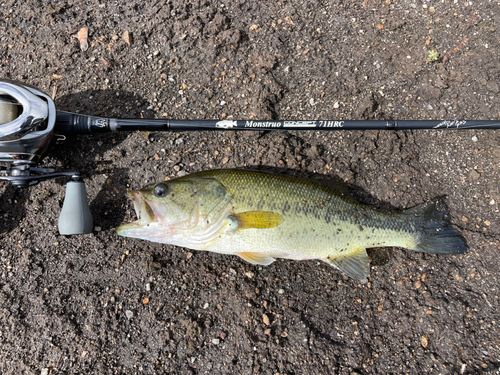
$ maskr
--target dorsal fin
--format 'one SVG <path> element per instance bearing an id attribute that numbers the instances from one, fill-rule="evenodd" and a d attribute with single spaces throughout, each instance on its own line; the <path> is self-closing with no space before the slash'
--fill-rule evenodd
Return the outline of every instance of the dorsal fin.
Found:
<path id="1" fill-rule="evenodd" d="M 354 202 L 358 203 L 354 197 L 352 193 L 351 189 L 348 184 L 341 180 L 337 178 L 330 178 L 326 179 L 317 177 L 319 178 L 313 178 L 313 182 L 314 181 L 324 186 L 329 189 L 332 189 L 338 193 L 340 193 L 341 197 L 345 200 Z"/>

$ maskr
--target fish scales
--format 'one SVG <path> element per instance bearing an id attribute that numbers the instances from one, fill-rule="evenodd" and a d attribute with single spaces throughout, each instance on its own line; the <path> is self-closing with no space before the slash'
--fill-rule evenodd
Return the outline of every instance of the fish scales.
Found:
<path id="1" fill-rule="evenodd" d="M 268 265 L 278 258 L 301 260 L 310 259 L 320 259 L 361 281 L 365 281 L 369 273 L 369 261 L 365 248 L 387 246 L 397 246 L 430 253 L 463 253 L 467 248 L 464 237 L 449 224 L 447 211 L 441 199 L 427 205 L 396 213 L 383 212 L 356 202 L 344 191 L 345 187 L 340 184 L 314 179 L 301 179 L 285 175 L 270 174 L 256 171 L 220 170 L 195 173 L 169 181 L 150 185 L 138 191 L 128 193 L 133 197 L 138 221 L 118 227 L 117 232 L 121 235 L 225 254 L 235 254 L 252 263 Z"/>
<path id="2" fill-rule="evenodd" d="M 293 228 L 301 228 L 302 234 L 308 234 L 311 230 L 311 236 L 299 238 L 291 236 L 293 242 L 289 244 L 291 253 L 325 252 L 329 254 L 334 246 L 342 249 L 350 246 L 363 245 L 367 247 L 382 246 L 406 246 L 413 244 L 413 236 L 406 236 L 412 226 L 405 224 L 397 214 L 382 214 L 367 207 L 351 202 L 347 196 L 318 181 L 312 180 L 299 180 L 283 175 L 269 175 L 260 173 L 248 172 L 243 174 L 223 170 L 215 173 L 214 177 L 220 181 L 228 190 L 234 198 L 235 209 L 243 212 L 253 210 L 273 210 L 273 205 L 266 202 L 275 202 L 276 210 L 286 218 L 284 224 L 265 233 L 260 232 L 257 239 L 259 247 L 267 247 L 276 242 L 281 242 L 277 245 L 283 250 L 282 238 L 275 234 L 293 232 Z M 329 244 L 319 243 L 314 233 L 335 233 L 337 229 L 341 229 L 342 235 L 328 236 Z M 250 204 L 257 188 L 266 191 L 265 198 L 256 205 Z M 382 239 L 375 233 L 376 229 L 384 229 L 394 232 L 391 237 L 384 234 Z M 291 205 L 292 214 L 286 209 L 286 205 Z M 247 237 L 249 233 L 241 233 L 241 235 Z M 389 237 L 391 243 L 385 244 Z"/>

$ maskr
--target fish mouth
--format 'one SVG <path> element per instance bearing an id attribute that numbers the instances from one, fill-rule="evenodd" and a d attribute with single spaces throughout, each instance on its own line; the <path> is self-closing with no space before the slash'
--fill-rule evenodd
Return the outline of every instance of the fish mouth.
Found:
<path id="1" fill-rule="evenodd" d="M 134 208 L 137 218 L 137 223 L 142 224 L 149 224 L 153 222 L 157 218 L 153 209 L 150 204 L 142 195 L 139 191 L 130 191 L 126 191 L 133 200 Z"/>
<path id="2" fill-rule="evenodd" d="M 122 225 L 115 230 L 119 235 L 130 236 L 133 231 L 150 226 L 152 224 L 159 223 L 162 217 L 162 211 L 157 203 L 157 202 L 146 200 L 139 191 L 133 191 L 129 190 L 127 193 L 133 201 L 134 209 L 137 217 L 137 221 Z"/>

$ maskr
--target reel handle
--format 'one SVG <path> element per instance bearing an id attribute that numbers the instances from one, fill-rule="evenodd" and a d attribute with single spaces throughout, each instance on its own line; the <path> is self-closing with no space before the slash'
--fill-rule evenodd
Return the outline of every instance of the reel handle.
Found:
<path id="1" fill-rule="evenodd" d="M 59 218 L 58 225 L 59 231 L 61 235 L 68 235 L 87 234 L 92 232 L 93 228 L 93 219 L 87 201 L 86 191 L 84 182 L 80 180 L 78 176 L 74 176 L 68 183 L 66 187 L 66 194 L 62 209 Z"/>

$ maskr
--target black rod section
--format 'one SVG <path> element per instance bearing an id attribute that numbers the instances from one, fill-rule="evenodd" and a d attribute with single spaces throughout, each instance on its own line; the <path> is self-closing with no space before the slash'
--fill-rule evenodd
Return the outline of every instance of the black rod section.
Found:
<path id="1" fill-rule="evenodd" d="M 213 130 L 301 130 L 389 130 L 428 129 L 441 129 L 445 130 L 456 129 L 500 129 L 500 121 L 480 120 L 482 121 L 450 120 L 404 120 L 400 121 L 394 120 L 309 120 L 302 121 L 288 120 L 184 120 L 162 119 L 123 119 L 105 118 L 75 114 L 68 112 L 58 112 L 55 127 L 56 133 L 67 134 L 84 134 L 121 131 L 190 131 Z"/>

